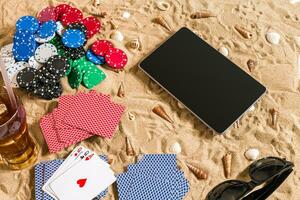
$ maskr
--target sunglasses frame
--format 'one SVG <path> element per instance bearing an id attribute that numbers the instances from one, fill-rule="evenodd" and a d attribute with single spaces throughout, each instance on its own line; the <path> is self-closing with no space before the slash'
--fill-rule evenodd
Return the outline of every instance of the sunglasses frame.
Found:
<path id="1" fill-rule="evenodd" d="M 215 200 L 215 198 L 210 198 L 209 196 L 213 194 L 220 186 L 227 183 L 234 182 L 244 183 L 248 187 L 247 191 L 243 193 L 241 198 L 235 199 L 238 200 L 263 200 L 267 198 L 269 196 L 280 186 L 293 170 L 294 164 L 291 162 L 281 158 L 275 157 L 265 157 L 254 162 L 249 166 L 249 170 L 248 170 L 251 181 L 247 182 L 242 181 L 238 180 L 228 180 L 221 183 L 214 187 L 208 194 L 206 198 L 206 200 Z M 267 180 L 260 182 L 253 180 L 253 178 L 250 173 L 252 171 L 256 168 L 260 168 L 257 166 L 258 162 L 264 162 L 272 159 L 280 160 L 283 164 L 282 168 L 276 173 L 272 176 L 267 179 Z M 266 183 L 266 185 L 262 188 L 253 192 L 251 192 L 253 189 L 259 185 L 264 184 L 262 183 Z M 226 188 L 218 195 L 219 196 L 226 191 Z"/>

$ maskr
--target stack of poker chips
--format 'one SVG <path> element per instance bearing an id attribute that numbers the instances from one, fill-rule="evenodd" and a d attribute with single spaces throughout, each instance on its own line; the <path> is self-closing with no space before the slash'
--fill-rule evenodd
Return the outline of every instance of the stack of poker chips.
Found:
<path id="1" fill-rule="evenodd" d="M 97 54 L 98 51 L 103 51 L 103 45 L 97 46 L 97 51 L 93 52 L 90 49 L 87 53 L 84 48 L 88 39 L 94 36 L 101 29 L 101 22 L 96 18 L 92 16 L 84 18 L 82 12 L 78 9 L 66 4 L 61 4 L 55 7 L 50 6 L 40 11 L 36 17 L 30 16 L 24 16 L 19 19 L 16 24 L 16 30 L 13 43 L 6 46 L 1 52 L 1 57 L 5 58 L 5 65 L 13 87 L 20 87 L 42 98 L 47 99 L 56 98 L 61 94 L 62 88 L 58 80 L 64 76 L 68 76 L 69 81 L 71 88 L 77 88 L 81 84 L 90 89 L 103 81 L 106 76 L 96 65 L 101 65 L 105 64 L 114 69 L 119 68 L 123 68 L 127 62 L 127 56 L 123 51 L 119 50 L 111 56 L 111 60 L 108 53 L 107 59 L 103 54 Z M 60 54 L 62 60 L 67 60 L 68 66 L 64 75 L 60 72 L 55 73 L 50 69 L 52 65 L 47 63 L 49 59 Z M 59 65 L 57 60 L 53 65 Z M 112 53 L 115 48 L 111 48 Z M 32 77 L 39 77 L 34 79 Z M 19 72 L 18 80 L 17 76 Z"/>
<path id="2" fill-rule="evenodd" d="M 128 165 L 127 170 L 125 173 L 118 175 L 117 180 L 117 187 L 119 200 L 156 199 L 165 199 L 180 200 L 184 198 L 189 190 L 189 184 L 182 171 L 177 168 L 176 158 L 176 154 L 146 154 L 135 164 Z"/>

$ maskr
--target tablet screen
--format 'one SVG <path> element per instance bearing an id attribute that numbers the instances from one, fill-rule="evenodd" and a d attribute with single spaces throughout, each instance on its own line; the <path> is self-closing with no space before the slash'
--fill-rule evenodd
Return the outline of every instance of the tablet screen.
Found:
<path id="1" fill-rule="evenodd" d="M 202 121 L 217 132 L 222 133 L 236 121 L 252 105 L 258 100 L 266 90 L 266 88 L 200 38 L 187 28 L 182 28 L 148 56 L 140 64 L 140 68 L 154 80 L 169 92 L 173 96 L 181 102 Z"/>

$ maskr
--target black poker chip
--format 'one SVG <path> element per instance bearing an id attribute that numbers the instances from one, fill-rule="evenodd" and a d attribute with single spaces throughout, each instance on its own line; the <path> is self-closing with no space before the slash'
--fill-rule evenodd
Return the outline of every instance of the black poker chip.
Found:
<path id="1" fill-rule="evenodd" d="M 45 66 L 43 66 L 38 70 L 39 78 L 44 82 L 43 80 L 46 78 L 54 80 L 57 82 L 59 82 L 60 76 L 56 74 L 51 74 L 53 73 L 49 72 L 47 67 Z"/>
<path id="2" fill-rule="evenodd" d="M 86 35 L 87 33 L 87 29 L 85 25 L 80 23 L 71 23 L 73 24 L 69 24 L 66 28 L 67 29 L 77 29 L 81 31 Z"/>
<path id="3" fill-rule="evenodd" d="M 36 75 L 37 69 L 29 67 L 27 67 L 19 71 L 19 72 L 16 77 L 17 82 L 20 87 L 24 89 L 29 90 L 29 91 L 36 87 L 37 83 L 37 80 Z"/>
<path id="4" fill-rule="evenodd" d="M 56 83 L 54 86 L 44 85 L 35 89 L 33 92 L 34 95 L 38 96 L 47 100 L 50 100 L 54 98 L 58 98 L 61 95 L 63 90 L 61 85 L 60 83 Z"/>
<path id="5" fill-rule="evenodd" d="M 47 69 L 50 73 L 59 77 L 63 77 L 68 69 L 69 69 L 70 65 L 69 66 L 68 60 L 67 58 L 59 55 L 55 55 L 57 56 L 53 56 L 50 58 L 49 59 L 46 64 Z"/>
<path id="6" fill-rule="evenodd" d="M 84 56 L 85 55 L 85 51 L 83 47 L 78 47 L 80 48 L 67 48 L 66 52 L 66 56 L 71 59 L 74 60 L 76 60 Z"/>

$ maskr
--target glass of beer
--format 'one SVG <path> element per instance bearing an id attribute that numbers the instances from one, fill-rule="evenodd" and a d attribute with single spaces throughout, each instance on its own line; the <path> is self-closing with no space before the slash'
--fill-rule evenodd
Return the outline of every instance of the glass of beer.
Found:
<path id="1" fill-rule="evenodd" d="M 4 93 L 0 93 L 0 153 L 2 160 L 9 168 L 18 170 L 23 169 L 35 163 L 37 156 L 37 148 L 33 140 L 29 134 L 28 130 L 28 126 L 26 120 L 26 113 L 24 108 L 20 101 L 17 101 L 17 108 L 13 109 L 7 96 L 8 95 Z"/>

